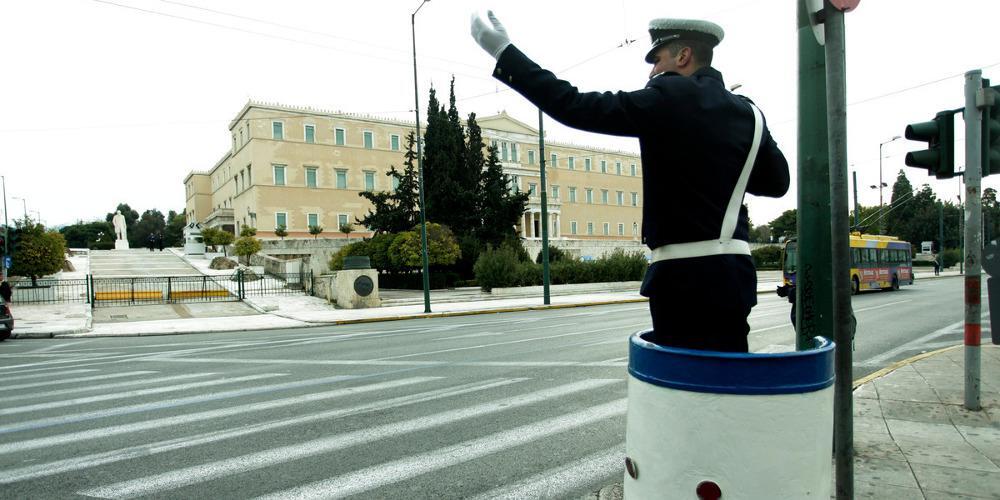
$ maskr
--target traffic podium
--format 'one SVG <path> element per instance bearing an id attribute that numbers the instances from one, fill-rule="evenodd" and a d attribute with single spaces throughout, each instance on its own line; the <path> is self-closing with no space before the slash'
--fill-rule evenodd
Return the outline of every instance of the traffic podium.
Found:
<path id="1" fill-rule="evenodd" d="M 812 350 L 761 354 L 730 353 L 663 347 L 644 340 L 653 330 L 646 330 L 630 336 L 626 448 L 625 499 L 633 500 L 673 498 L 710 499 L 808 498 L 829 499 L 831 494 L 835 343 L 817 336 Z"/>

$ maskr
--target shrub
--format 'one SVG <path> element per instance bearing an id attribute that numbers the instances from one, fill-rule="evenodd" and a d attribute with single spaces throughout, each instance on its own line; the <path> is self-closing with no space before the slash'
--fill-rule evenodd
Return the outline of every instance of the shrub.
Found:
<path id="1" fill-rule="evenodd" d="M 502 245 L 496 249 L 488 247 L 482 252 L 473 267 L 476 279 L 483 291 L 490 292 L 493 288 L 514 286 L 518 284 L 520 263 L 517 252 L 513 248 Z"/>
<path id="2" fill-rule="evenodd" d="M 220 256 L 221 257 L 215 257 L 211 262 L 209 268 L 215 270 L 222 270 L 235 269 L 238 265 L 236 262 L 229 258 Z"/>
<path id="3" fill-rule="evenodd" d="M 261 250 L 261 242 L 254 237 L 248 236 L 244 236 L 237 240 L 234 245 L 234 251 L 237 255 L 245 258 L 245 262 L 249 265 L 251 256 Z"/>
<path id="4" fill-rule="evenodd" d="M 276 236 L 277 236 L 283 240 L 288 234 L 288 233 L 287 229 L 285 225 L 280 225 L 275 228 L 274 232 Z"/>
<path id="5" fill-rule="evenodd" d="M 240 231 L 240 237 L 251 236 L 256 236 L 258 230 L 254 227 L 244 225 Z"/>
<path id="6" fill-rule="evenodd" d="M 364 240 L 346 245 L 331 257 L 329 264 L 330 270 L 334 271 L 343 270 L 343 259 L 348 256 L 367 256 L 371 259 L 370 240 Z"/>
<path id="7" fill-rule="evenodd" d="M 754 263 L 757 268 L 766 269 L 776 269 L 780 268 L 781 249 L 779 246 L 770 245 L 760 247 L 751 251 L 751 256 Z"/>
<path id="8" fill-rule="evenodd" d="M 550 264 L 556 262 L 571 258 L 571 256 L 566 252 L 558 247 L 549 245 L 549 260 Z M 543 253 L 539 252 L 538 256 L 536 258 L 535 263 L 542 264 L 543 257 Z"/>
<path id="9" fill-rule="evenodd" d="M 946 249 L 943 253 L 943 268 L 948 268 L 953 266 L 962 260 L 961 249 L 950 248 L 952 249 Z"/>

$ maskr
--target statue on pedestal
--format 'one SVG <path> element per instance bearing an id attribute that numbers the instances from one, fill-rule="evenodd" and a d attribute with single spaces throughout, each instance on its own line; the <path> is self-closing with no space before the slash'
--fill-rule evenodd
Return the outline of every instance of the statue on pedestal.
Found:
<path id="1" fill-rule="evenodd" d="M 122 215 L 120 210 L 118 210 L 111 220 L 116 234 L 115 247 L 116 250 L 125 249 L 129 249 L 129 244 L 127 238 L 126 218 Z"/>

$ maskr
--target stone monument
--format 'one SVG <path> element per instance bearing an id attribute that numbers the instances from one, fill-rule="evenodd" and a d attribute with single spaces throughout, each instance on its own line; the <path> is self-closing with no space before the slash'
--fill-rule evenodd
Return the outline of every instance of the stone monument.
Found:
<path id="1" fill-rule="evenodd" d="M 336 302 L 337 306 L 347 309 L 379 307 L 381 303 L 378 288 L 378 272 L 370 267 L 370 258 L 363 256 L 350 256 L 344 258 L 344 269 L 337 272 L 331 284 L 332 292 L 329 296 Z"/>
<path id="2" fill-rule="evenodd" d="M 206 247 L 201 231 L 201 225 L 195 221 L 186 225 L 183 231 L 185 243 L 184 246 L 184 251 L 185 255 L 205 255 Z"/>
<path id="3" fill-rule="evenodd" d="M 120 210 L 118 210 L 111 220 L 113 224 L 116 237 L 115 244 L 115 250 L 126 250 L 130 248 L 127 238 L 127 230 L 125 217 L 122 215 Z"/>

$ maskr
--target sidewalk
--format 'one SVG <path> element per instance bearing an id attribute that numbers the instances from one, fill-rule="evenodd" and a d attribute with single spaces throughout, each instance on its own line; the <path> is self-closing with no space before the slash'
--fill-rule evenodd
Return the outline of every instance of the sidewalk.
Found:
<path id="1" fill-rule="evenodd" d="M 855 382 L 854 399 L 854 484 L 855 498 L 925 499 L 930 500 L 957 499 L 1000 498 L 1000 346 L 986 345 L 981 346 L 981 411 L 964 410 L 964 347 L 960 345 L 910 358 Z M 617 500 L 622 498 L 622 482 L 618 481 L 584 497 L 588 500 Z"/>

